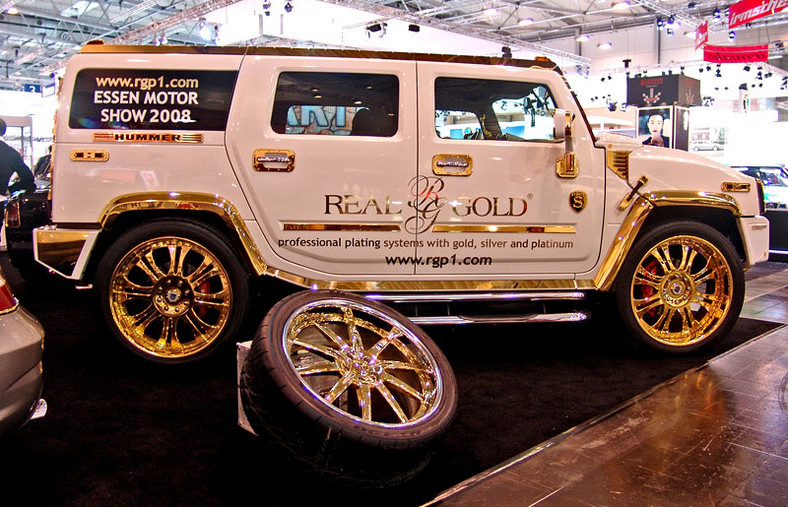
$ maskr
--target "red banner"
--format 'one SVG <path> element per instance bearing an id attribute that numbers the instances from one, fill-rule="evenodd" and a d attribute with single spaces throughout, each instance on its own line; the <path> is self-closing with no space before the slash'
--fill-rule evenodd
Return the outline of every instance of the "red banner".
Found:
<path id="1" fill-rule="evenodd" d="M 701 25 L 697 27 L 695 34 L 695 46 L 696 50 L 707 43 L 709 38 L 708 31 L 708 19 L 701 24 Z"/>
<path id="2" fill-rule="evenodd" d="M 704 46 L 704 61 L 712 63 L 741 63 L 764 62 L 768 60 L 768 44 L 760 44 L 762 45 L 744 46 L 716 46 L 708 45 Z"/>
<path id="3" fill-rule="evenodd" d="M 729 18 L 728 27 L 732 29 L 736 27 L 753 21 L 760 18 L 774 13 L 779 12 L 788 7 L 788 0 L 742 0 L 729 6 Z"/>

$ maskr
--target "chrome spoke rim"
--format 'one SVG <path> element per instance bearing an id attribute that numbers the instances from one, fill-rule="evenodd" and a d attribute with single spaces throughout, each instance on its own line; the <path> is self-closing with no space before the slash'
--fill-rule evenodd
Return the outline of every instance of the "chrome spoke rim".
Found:
<path id="1" fill-rule="evenodd" d="M 402 427 L 415 424 L 431 416 L 437 409 L 443 391 L 443 379 L 434 357 L 418 336 L 384 313 L 353 300 L 337 298 L 316 301 L 302 306 L 290 316 L 283 330 L 281 344 L 293 370 L 302 385 L 321 403 L 340 414 L 366 424 L 390 427 Z"/>

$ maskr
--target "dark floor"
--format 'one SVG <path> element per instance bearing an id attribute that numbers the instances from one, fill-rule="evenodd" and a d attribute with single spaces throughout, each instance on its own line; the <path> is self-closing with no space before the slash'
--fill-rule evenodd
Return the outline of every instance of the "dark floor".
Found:
<path id="1" fill-rule="evenodd" d="M 788 506 L 788 328 L 782 326 L 742 345 L 635 398 L 620 408 L 561 434 L 523 453 L 510 461 L 476 476 L 441 494 L 429 504 L 456 505 L 540 505 L 549 506 L 665 505 Z M 788 323 L 788 273 L 779 263 L 770 263 L 748 276 L 747 296 L 743 316 L 783 323 Z"/>
<path id="2" fill-rule="evenodd" d="M 426 469 L 412 481 L 389 491 L 362 491 L 352 485 L 318 484 L 310 475 L 296 471 L 237 424 L 235 351 L 230 347 L 205 362 L 172 369 L 143 364 L 115 344 L 98 318 L 93 295 L 54 278 L 34 283 L 24 281 L 1 254 L 0 262 L 17 297 L 42 323 L 47 334 L 44 355 L 44 395 L 50 407 L 47 415 L 0 441 L 0 505 L 136 506 L 145 505 L 288 506 L 340 502 L 346 505 L 411 506 L 440 502 L 455 504 L 526 505 L 539 502 L 560 505 L 786 505 L 786 461 L 786 331 L 766 319 L 784 323 L 788 264 L 764 263 L 747 273 L 749 302 L 731 334 L 705 354 L 675 358 L 643 353 L 614 338 L 605 319 L 593 318 L 588 323 L 550 326 L 449 326 L 429 331 L 452 363 L 460 393 L 457 417 Z"/>

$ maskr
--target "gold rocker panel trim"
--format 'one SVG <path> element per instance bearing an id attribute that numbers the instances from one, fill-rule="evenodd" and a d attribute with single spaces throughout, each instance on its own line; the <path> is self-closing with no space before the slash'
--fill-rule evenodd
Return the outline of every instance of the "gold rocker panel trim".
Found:
<path id="1" fill-rule="evenodd" d="M 106 205 L 100 216 L 100 223 L 102 228 L 107 226 L 121 214 L 127 212 L 145 210 L 172 210 L 205 211 L 213 213 L 221 217 L 228 225 L 234 229 L 256 273 L 260 275 L 266 272 L 267 267 L 242 218 L 234 205 L 224 198 L 214 194 L 166 192 L 149 192 L 151 193 L 131 194 L 118 197 Z"/>
<path id="2" fill-rule="evenodd" d="M 655 207 L 666 206 L 685 206 L 708 207 L 729 211 L 736 217 L 742 216 L 741 210 L 736 200 L 727 195 L 701 192 L 675 191 L 649 192 L 636 199 L 620 228 L 616 237 L 616 241 L 612 244 L 604 261 L 593 281 L 593 286 L 603 291 L 610 290 L 627 254 L 630 250 L 647 216 Z"/>

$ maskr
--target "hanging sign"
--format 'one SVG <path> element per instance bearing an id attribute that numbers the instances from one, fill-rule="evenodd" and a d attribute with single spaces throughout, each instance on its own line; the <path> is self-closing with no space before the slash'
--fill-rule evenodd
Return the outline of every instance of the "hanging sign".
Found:
<path id="1" fill-rule="evenodd" d="M 695 34 L 695 48 L 696 50 L 707 43 L 709 38 L 708 31 L 708 19 L 701 24 L 701 25 L 697 27 Z"/>
<path id="2" fill-rule="evenodd" d="M 738 26 L 748 23 L 765 16 L 779 12 L 788 7 L 788 0 L 742 0 L 729 6 L 729 18 L 728 27 L 732 29 Z"/>
<path id="3" fill-rule="evenodd" d="M 708 45 L 704 46 L 704 61 L 712 63 L 741 63 L 764 62 L 768 60 L 768 44 L 760 44 L 762 45 L 744 46 L 718 46 Z"/>

